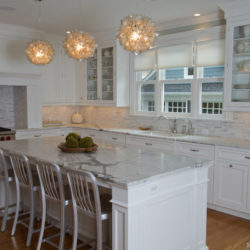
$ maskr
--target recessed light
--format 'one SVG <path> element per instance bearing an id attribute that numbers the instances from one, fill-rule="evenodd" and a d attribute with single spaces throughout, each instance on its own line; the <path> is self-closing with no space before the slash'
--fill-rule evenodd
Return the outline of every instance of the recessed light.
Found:
<path id="1" fill-rule="evenodd" d="M 194 16 L 196 17 L 198 17 L 202 14 L 198 13 L 195 13 Z"/>
<path id="2" fill-rule="evenodd" d="M 0 11 L 15 11 L 16 9 L 12 7 L 8 6 L 0 6 Z"/>
<path id="3" fill-rule="evenodd" d="M 66 31 L 67 34 L 70 34 L 72 32 L 70 31 Z"/>

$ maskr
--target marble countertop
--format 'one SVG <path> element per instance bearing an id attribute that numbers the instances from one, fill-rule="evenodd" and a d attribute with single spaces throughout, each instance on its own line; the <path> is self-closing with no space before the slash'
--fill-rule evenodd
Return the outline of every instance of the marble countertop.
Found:
<path id="1" fill-rule="evenodd" d="M 116 128 L 100 126 L 89 124 L 66 124 L 61 126 L 51 126 L 43 128 L 39 128 L 44 130 L 54 128 L 54 129 L 59 128 L 84 128 L 102 131 L 114 132 L 119 133 L 125 134 L 132 135 L 144 136 L 152 138 L 159 138 L 183 142 L 204 144 L 218 146 L 234 147 L 244 149 L 250 150 L 250 139 L 244 139 L 227 137 L 213 136 L 195 135 L 173 134 L 166 131 L 143 131 L 138 129 L 128 128 Z M 19 131 L 27 131 L 38 130 L 36 129 L 26 129 L 22 130 L 16 130 Z"/>
<path id="2" fill-rule="evenodd" d="M 25 154 L 30 158 L 33 163 L 45 160 L 59 165 L 64 168 L 88 170 L 95 174 L 100 179 L 126 187 L 142 183 L 152 179 L 171 174 L 175 174 L 192 168 L 211 166 L 211 161 L 182 156 L 158 151 L 153 151 L 143 148 L 122 146 L 117 144 L 107 144 L 103 142 L 96 142 L 100 145 L 96 152 L 88 153 L 79 153 L 74 154 L 61 152 L 57 147 L 58 144 L 64 140 L 64 137 L 59 137 L 50 137 L 34 139 L 10 141 L 6 142 L 0 142 L 0 148 L 3 149 L 6 154 L 13 152 Z"/>

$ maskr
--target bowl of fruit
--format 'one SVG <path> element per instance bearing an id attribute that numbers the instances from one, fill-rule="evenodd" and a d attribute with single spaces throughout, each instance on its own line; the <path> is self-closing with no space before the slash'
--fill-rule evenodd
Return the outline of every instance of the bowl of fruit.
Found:
<path id="1" fill-rule="evenodd" d="M 79 134 L 75 133 L 69 133 L 66 137 L 66 141 L 59 144 L 58 147 L 60 149 L 64 152 L 73 153 L 79 153 L 96 151 L 98 147 L 98 145 L 94 143 L 93 139 L 90 137 L 85 137 L 81 138 L 81 137 Z"/>

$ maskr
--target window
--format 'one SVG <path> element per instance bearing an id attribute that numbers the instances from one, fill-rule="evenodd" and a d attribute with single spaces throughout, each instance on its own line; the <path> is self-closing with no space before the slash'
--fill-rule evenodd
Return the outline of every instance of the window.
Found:
<path id="1" fill-rule="evenodd" d="M 223 108 L 223 93 L 225 45 L 225 40 L 213 40 L 205 42 L 190 43 L 165 47 L 160 47 L 146 52 L 135 57 L 135 86 L 137 90 L 138 105 L 135 109 L 139 112 L 157 113 L 190 115 L 194 116 L 205 115 L 221 115 Z"/>

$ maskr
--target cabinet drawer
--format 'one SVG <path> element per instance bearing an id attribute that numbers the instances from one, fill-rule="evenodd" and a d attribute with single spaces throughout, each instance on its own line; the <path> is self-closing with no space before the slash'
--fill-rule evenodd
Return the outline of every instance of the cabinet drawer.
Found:
<path id="1" fill-rule="evenodd" d="M 208 145 L 191 143 L 177 142 L 177 152 L 184 155 L 198 157 L 203 159 L 214 160 L 214 146 L 212 145 Z"/>
<path id="2" fill-rule="evenodd" d="M 85 137 L 88 136 L 98 140 L 98 139 L 102 139 L 103 137 L 102 133 L 104 132 L 92 129 L 78 128 L 73 130 L 75 131 L 74 132 L 78 133 L 81 137 Z"/>
<path id="3" fill-rule="evenodd" d="M 225 160 L 234 161 L 246 164 L 250 164 L 250 151 L 246 150 L 238 150 L 233 148 L 221 147 L 216 147 L 216 156 L 215 154 L 216 159 L 221 160 Z"/>
<path id="4" fill-rule="evenodd" d="M 112 142 L 117 143 L 124 145 L 126 144 L 126 136 L 123 134 L 116 133 L 110 132 L 103 132 L 103 139 L 108 142 Z"/>
<path id="5" fill-rule="evenodd" d="M 127 136 L 127 141 L 126 139 L 127 145 L 129 145 L 145 147 L 153 149 L 158 149 L 164 151 L 170 152 L 174 152 L 174 141 L 169 141 L 162 139 L 152 139 L 147 137 Z"/>

